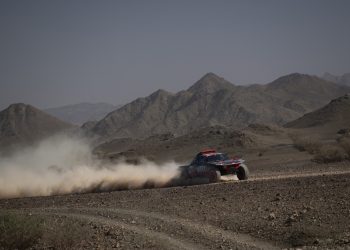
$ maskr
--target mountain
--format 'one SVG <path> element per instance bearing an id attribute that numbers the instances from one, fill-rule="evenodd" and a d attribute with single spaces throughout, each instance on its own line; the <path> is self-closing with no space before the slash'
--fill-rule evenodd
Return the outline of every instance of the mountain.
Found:
<path id="1" fill-rule="evenodd" d="M 234 85 L 223 78 L 218 76 L 211 72 L 205 75 L 188 89 L 189 92 L 194 93 L 204 93 L 211 94 L 216 92 L 216 91 L 225 89 L 228 90 L 232 90 L 234 89 Z"/>
<path id="2" fill-rule="evenodd" d="M 341 76 L 336 76 L 329 73 L 325 73 L 322 77 L 324 79 L 328 81 L 334 82 L 339 84 L 344 85 L 350 86 L 350 73 L 347 73 Z"/>
<path id="3" fill-rule="evenodd" d="M 69 129 L 74 126 L 58 119 L 32 106 L 21 103 L 17 104 L 12 104 L 6 109 L 0 112 L 0 146 L 2 147 L 20 144 L 25 144 L 34 142 L 45 137 L 64 130 Z"/>
<path id="4" fill-rule="evenodd" d="M 251 123 L 278 124 L 284 124 L 325 105 L 332 99 L 340 96 L 350 91 L 350 87 L 343 86 L 323 80 L 317 77 L 297 73 L 281 77 L 266 85 L 237 86 L 212 73 L 208 73 L 188 89 L 174 94 L 160 89 L 147 97 L 138 99 L 110 113 L 91 128 L 91 132 L 101 136 L 107 140 L 115 138 L 130 137 L 136 138 L 171 132 L 178 136 L 200 128 L 219 125 L 241 128 Z"/>
<path id="5" fill-rule="evenodd" d="M 91 121 L 99 120 L 106 116 L 110 112 L 118 108 L 120 106 L 115 106 L 111 104 L 105 103 L 78 103 L 80 104 L 69 105 L 60 107 L 52 108 L 44 110 L 46 112 L 62 120 L 73 124 L 80 125 L 86 122 Z"/>
<path id="6" fill-rule="evenodd" d="M 321 128 L 335 132 L 339 131 L 341 129 L 350 129 L 350 93 L 343 96 L 333 100 L 325 106 L 313 112 L 305 114 L 304 116 L 294 121 L 287 123 L 284 127 L 291 128 Z"/>

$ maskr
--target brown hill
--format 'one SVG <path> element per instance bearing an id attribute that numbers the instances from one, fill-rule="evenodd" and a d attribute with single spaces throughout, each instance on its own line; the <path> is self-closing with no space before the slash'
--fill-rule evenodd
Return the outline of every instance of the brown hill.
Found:
<path id="1" fill-rule="evenodd" d="M 154 135 L 144 139 L 124 138 L 114 139 L 99 145 L 94 149 L 94 153 L 103 158 L 108 158 L 115 159 L 124 158 L 129 161 L 136 161 L 143 157 L 159 163 L 171 160 L 184 163 L 190 161 L 196 153 L 204 149 L 213 148 L 228 153 L 232 156 L 248 156 L 252 159 L 261 157 L 262 153 L 271 150 L 275 154 L 281 150 L 289 154 L 288 147 L 291 143 L 288 133 L 289 131 L 281 127 L 261 124 L 252 124 L 241 130 L 237 130 L 231 127 L 220 126 L 218 125 L 199 129 L 177 137 L 170 133 Z"/>
<path id="2" fill-rule="evenodd" d="M 208 73 L 187 90 L 173 94 L 160 89 L 146 98 L 140 98 L 112 112 L 94 126 L 91 131 L 107 139 L 127 137 L 146 137 L 153 134 L 173 133 L 177 136 L 182 135 L 200 128 L 218 125 L 231 126 L 238 128 L 245 127 L 248 123 L 282 124 L 295 119 L 306 113 L 321 107 L 332 99 L 340 96 L 345 92 L 350 92 L 350 88 L 326 81 L 314 76 L 295 74 L 282 77 L 266 85 L 237 86 L 212 73 Z"/>
<path id="3" fill-rule="evenodd" d="M 0 112 L 0 146 L 3 147 L 11 146 L 19 144 L 26 144 L 31 143 L 60 131 L 74 127 L 72 125 L 61 121 L 56 118 L 51 116 L 32 106 L 19 103 L 17 104 L 12 104 L 6 109 Z"/>
<path id="4" fill-rule="evenodd" d="M 129 160 L 132 159 L 137 159 L 140 157 L 145 157 L 154 161 L 166 161 L 170 159 L 181 161 L 188 160 L 193 156 L 194 152 L 197 152 L 206 148 L 214 148 L 228 152 L 235 152 L 235 154 L 257 146 L 254 134 L 236 130 L 235 129 L 221 126 L 213 126 L 205 128 L 199 129 L 184 135 L 177 137 L 170 133 L 151 136 L 145 139 L 139 139 L 125 138 L 115 139 L 102 144 L 95 148 L 94 152 L 99 155 L 105 158 L 117 158 L 124 157 Z"/>
<path id="5" fill-rule="evenodd" d="M 287 123 L 284 127 L 291 128 L 316 128 L 320 129 L 329 130 L 336 132 L 340 129 L 346 128 L 350 128 L 350 95 L 348 94 L 333 100 L 327 105 L 313 112 L 306 114 L 302 117 L 294 121 Z"/>

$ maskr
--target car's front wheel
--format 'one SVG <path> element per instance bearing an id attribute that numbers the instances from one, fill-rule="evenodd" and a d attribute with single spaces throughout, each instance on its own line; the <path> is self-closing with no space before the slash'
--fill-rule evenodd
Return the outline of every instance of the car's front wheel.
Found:
<path id="1" fill-rule="evenodd" d="M 243 164 L 241 164 L 239 168 L 236 171 L 237 178 L 240 180 L 247 180 L 249 175 L 249 171 L 247 166 Z"/>

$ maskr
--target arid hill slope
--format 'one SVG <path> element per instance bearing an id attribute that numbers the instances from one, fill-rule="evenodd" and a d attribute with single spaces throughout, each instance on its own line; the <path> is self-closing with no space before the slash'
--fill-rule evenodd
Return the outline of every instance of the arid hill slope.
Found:
<path id="1" fill-rule="evenodd" d="M 306 114 L 302 117 L 296 120 L 286 124 L 285 127 L 292 128 L 322 128 L 335 131 L 335 132 L 343 128 L 350 128 L 350 95 L 348 94 L 333 100 L 325 106 L 313 112 Z"/>
<path id="2" fill-rule="evenodd" d="M 108 139 L 128 137 L 138 138 L 158 134 L 171 132 L 176 136 L 185 134 L 196 129 L 215 125 L 232 126 L 236 128 L 241 128 L 251 123 L 277 124 L 281 125 L 327 104 L 330 100 L 340 96 L 350 91 L 350 87 L 342 86 L 313 76 L 298 74 L 293 74 L 279 78 L 271 83 L 265 85 L 237 86 L 212 73 L 208 73 L 187 90 L 173 94 L 160 89 L 147 97 L 138 99 L 112 112 L 92 127 L 90 131 Z"/>
<path id="3" fill-rule="evenodd" d="M 73 125 L 64 122 L 46 113 L 30 105 L 28 105 L 21 103 L 16 104 L 12 104 L 6 109 L 0 112 L 0 147 L 5 147 L 13 145 L 22 144 L 28 144 L 53 134 L 73 127 Z"/>

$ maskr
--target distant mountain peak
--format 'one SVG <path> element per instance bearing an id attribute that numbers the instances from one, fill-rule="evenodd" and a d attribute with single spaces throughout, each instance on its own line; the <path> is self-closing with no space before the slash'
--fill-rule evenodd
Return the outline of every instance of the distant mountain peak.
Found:
<path id="1" fill-rule="evenodd" d="M 72 124 L 66 123 L 51 115 L 31 105 L 22 103 L 16 103 L 9 105 L 6 109 L 0 112 L 0 114 L 4 115 L 5 114 L 7 119 L 11 120 L 13 118 L 12 117 L 24 119 L 30 119 L 35 116 L 36 117 L 38 117 L 52 121 L 56 121 L 62 124 L 64 124 L 68 126 L 72 126 Z M 4 120 L 3 118 L 2 123 Z"/>
<path id="2" fill-rule="evenodd" d="M 221 78 L 221 77 L 212 72 L 209 72 L 205 74 L 201 79 L 210 78 Z"/>
<path id="3" fill-rule="evenodd" d="M 43 112 L 38 109 L 28 104 L 20 103 L 16 103 L 9 105 L 7 109 L 3 110 L 10 113 L 14 113 L 18 115 L 25 115 L 27 113 L 32 113 Z"/>
<path id="4" fill-rule="evenodd" d="M 223 78 L 211 72 L 210 72 L 206 74 L 201 78 L 193 85 L 188 89 L 188 91 L 193 93 L 202 92 L 211 93 L 215 92 L 220 89 L 227 88 L 232 88 L 235 86 L 234 85 Z"/>
<path id="5" fill-rule="evenodd" d="M 307 74 L 297 73 L 293 73 L 283 76 L 280 77 L 273 82 L 282 82 L 280 81 L 287 82 L 293 82 L 303 79 L 308 79 L 315 78 L 312 76 Z"/>
<path id="6" fill-rule="evenodd" d="M 8 108 L 9 109 L 23 108 L 30 107 L 30 105 L 22 103 L 16 103 L 9 105 Z"/>
<path id="7" fill-rule="evenodd" d="M 181 135 L 200 128 L 215 125 L 231 126 L 236 128 L 240 128 L 250 123 L 256 123 L 283 124 L 311 111 L 321 107 L 331 100 L 344 94 L 350 92 L 350 88 L 328 82 L 317 77 L 296 73 L 283 77 L 271 84 L 250 86 L 236 86 L 213 73 L 208 73 L 203 76 L 188 89 L 174 94 L 162 90 L 158 90 L 147 97 L 137 99 L 110 113 L 91 128 L 91 132 L 101 136 L 101 141 L 126 137 L 143 138 L 151 135 L 171 132 L 177 135 Z"/>
<path id="8" fill-rule="evenodd" d="M 172 93 L 162 89 L 158 89 L 157 91 L 153 92 L 150 96 L 150 97 L 165 96 L 172 95 Z"/>
<path id="9" fill-rule="evenodd" d="M 308 89 L 311 91 L 316 88 L 321 88 L 321 90 L 328 87 L 333 84 L 333 83 L 312 75 L 297 73 L 291 73 L 293 74 L 286 75 L 278 78 L 272 82 L 267 85 L 268 88 L 273 89 L 278 89 L 288 91 L 299 91 L 300 89 L 304 89 L 304 90 Z"/>
<path id="10" fill-rule="evenodd" d="M 36 141 L 45 137 L 64 130 L 68 129 L 73 128 L 73 125 L 64 122 L 32 106 L 22 103 L 11 104 L 8 108 L 0 112 L 0 146 L 10 146 L 13 144 L 19 144 L 24 143 L 24 144 Z"/>

